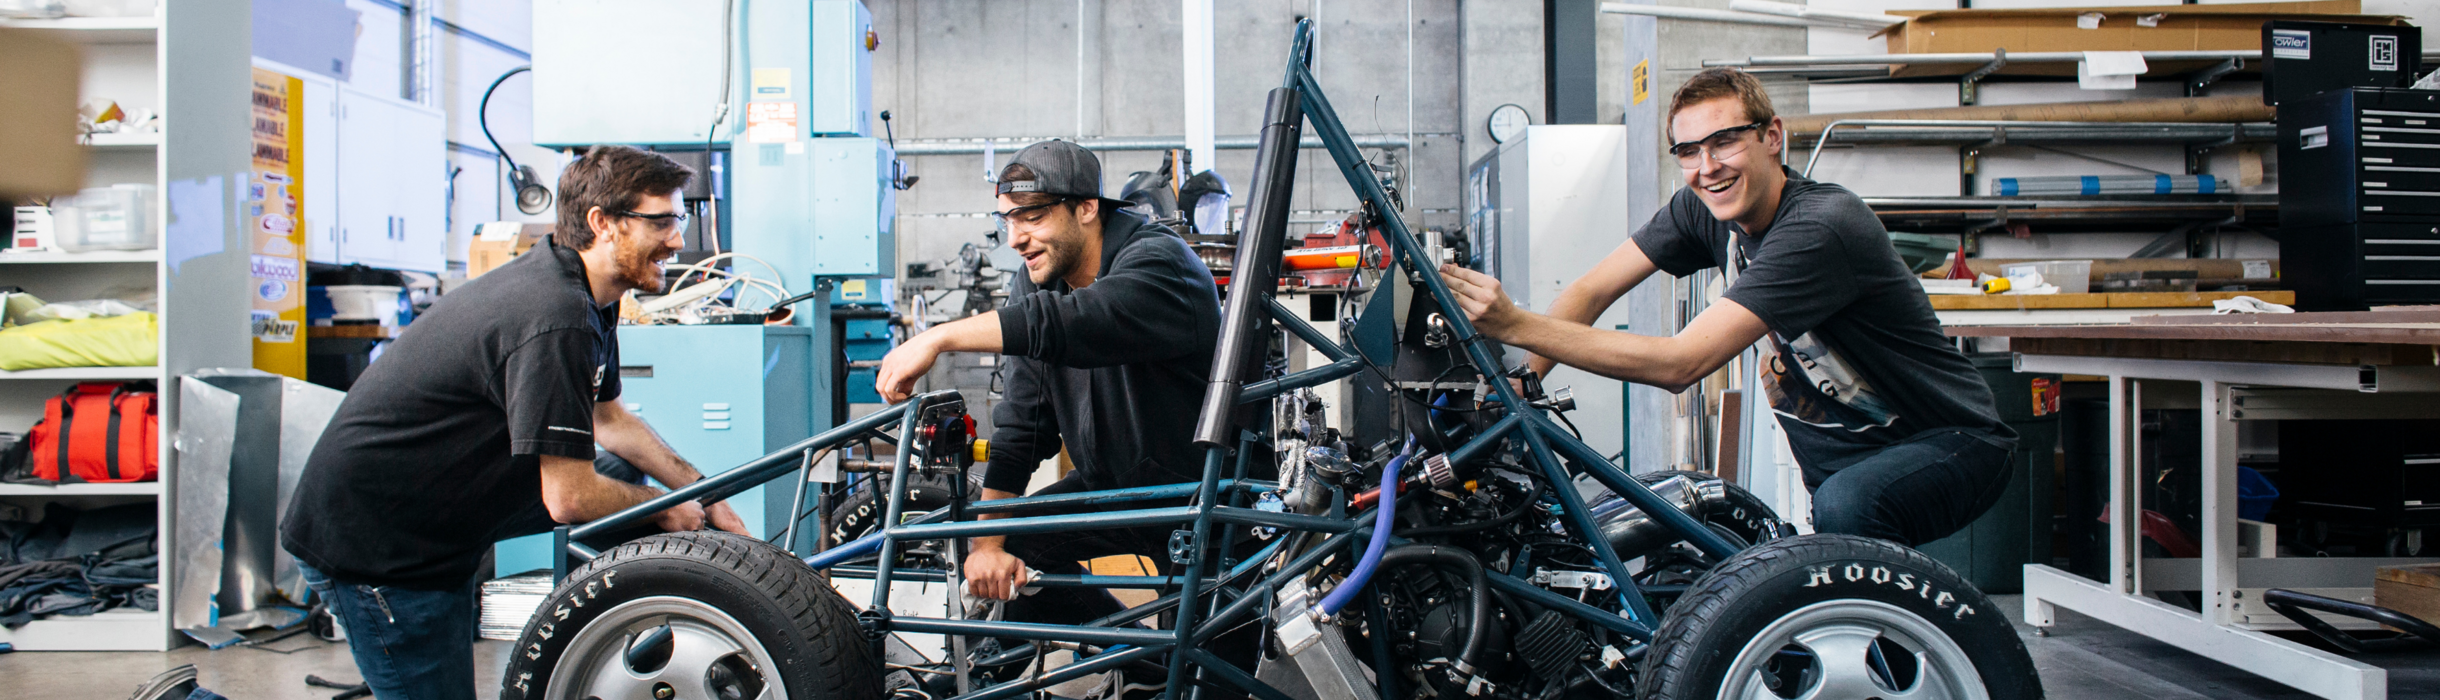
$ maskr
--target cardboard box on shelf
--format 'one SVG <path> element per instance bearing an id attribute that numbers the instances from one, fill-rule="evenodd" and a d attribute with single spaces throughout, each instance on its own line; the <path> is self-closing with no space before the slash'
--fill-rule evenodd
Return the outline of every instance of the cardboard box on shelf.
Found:
<path id="1" fill-rule="evenodd" d="M 1891 12 L 1912 18 L 1882 31 L 1890 54 L 1954 53 L 2031 52 L 2260 50 L 2263 23 L 2274 18 L 2384 25 L 2406 24 L 2403 16 L 2363 15 L 2360 0 L 2298 2 L 2023 9 L 1979 9 Z M 2000 74 L 2077 76 L 2078 62 L 2054 63 L 2011 63 Z M 1895 66 L 1892 74 L 1900 77 L 1966 74 L 1980 66 L 1972 63 Z M 2149 75 L 2176 75 L 2207 67 L 2217 61 L 2150 61 Z M 2259 61 L 2247 61 L 2246 70 L 2259 70 Z"/>
<path id="2" fill-rule="evenodd" d="M 474 240 L 469 242 L 467 272 L 469 280 L 501 265 L 535 245 L 553 231 L 550 224 L 510 222 L 493 222 L 480 225 Z"/>
<path id="3" fill-rule="evenodd" d="M 0 28 L 0 83 L 0 93 L 9 97 L 0 101 L 0 154 L 7 154 L 7 167 L 0 167 L 0 199 L 72 194 L 84 186 L 88 158 L 86 147 L 78 143 L 77 108 L 82 60 L 78 47 L 30 30 Z"/>

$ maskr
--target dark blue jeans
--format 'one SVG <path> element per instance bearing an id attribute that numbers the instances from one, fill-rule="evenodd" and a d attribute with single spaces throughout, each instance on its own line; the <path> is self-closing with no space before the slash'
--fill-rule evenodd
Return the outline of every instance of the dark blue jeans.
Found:
<path id="1" fill-rule="evenodd" d="M 300 561 L 299 566 L 314 594 L 326 601 L 345 629 L 350 650 L 358 669 L 377 700 L 472 700 L 475 696 L 472 653 L 475 636 L 475 586 L 471 581 L 461 589 L 434 591 L 370 585 L 334 579 Z"/>
<path id="2" fill-rule="evenodd" d="M 1878 538 L 1913 547 L 1928 543 L 1963 529 L 1993 505 L 2006 489 L 2011 473 L 2013 440 L 1972 429 L 1945 428 L 1924 431 L 1907 439 L 1845 463 L 1829 466 L 1803 465 L 1806 484 L 1812 491 L 1814 523 L 1817 532 L 1849 534 Z"/>
<path id="3" fill-rule="evenodd" d="M 477 619 L 475 609 L 478 582 L 472 579 L 460 589 L 432 591 L 373 585 L 333 578 L 299 561 L 299 567 L 316 596 L 326 601 L 345 629 L 352 656 L 376 700 L 471 700 L 475 697 L 473 655 Z M 503 537 L 550 531 L 555 524 L 539 502 L 524 511 L 507 516 Z M 642 484 L 644 474 L 624 460 L 604 451 L 596 454 L 595 472 L 623 481 Z M 587 541 L 604 549 L 617 542 Z"/>

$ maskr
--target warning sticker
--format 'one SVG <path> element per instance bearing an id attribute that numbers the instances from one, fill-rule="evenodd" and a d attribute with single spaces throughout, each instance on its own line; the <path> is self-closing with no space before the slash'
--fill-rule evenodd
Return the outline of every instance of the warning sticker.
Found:
<path id="1" fill-rule="evenodd" d="M 294 343 L 299 325 L 296 321 L 282 320 L 272 313 L 255 311 L 252 318 L 252 335 L 256 341 L 271 343 Z"/>
<path id="2" fill-rule="evenodd" d="M 746 106 L 747 142 L 756 143 L 783 143 L 795 141 L 798 137 L 798 119 L 797 104 L 792 101 L 774 102 L 751 102 Z"/>

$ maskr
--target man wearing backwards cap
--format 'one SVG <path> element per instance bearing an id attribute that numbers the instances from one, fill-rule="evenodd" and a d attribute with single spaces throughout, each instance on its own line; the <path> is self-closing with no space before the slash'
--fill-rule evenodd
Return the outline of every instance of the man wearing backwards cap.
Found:
<path id="1" fill-rule="evenodd" d="M 996 216 L 1006 244 L 1025 258 L 1026 274 L 1012 286 L 1010 300 L 1000 310 L 933 327 L 888 353 L 877 373 L 876 390 L 892 403 L 906 399 L 942 352 L 994 352 L 1008 356 L 1003 400 L 995 409 L 982 500 L 1018 497 L 1040 463 L 1068 447 L 1077 469 L 1035 495 L 1178 483 L 1200 479 L 1201 461 L 1191 438 L 1219 335 L 1221 311 L 1213 275 L 1175 233 L 1101 195 L 1100 165 L 1095 155 L 1068 141 L 1050 140 L 1024 148 L 999 175 Z M 1010 601 L 1027 580 L 1028 566 L 1050 573 L 1083 573 L 1078 561 L 1131 553 L 1165 561 L 1169 526 L 974 538 L 964 565 L 969 593 Z M 1124 608 L 1101 589 L 1051 588 L 1010 606 L 1008 618 L 1078 625 Z"/>

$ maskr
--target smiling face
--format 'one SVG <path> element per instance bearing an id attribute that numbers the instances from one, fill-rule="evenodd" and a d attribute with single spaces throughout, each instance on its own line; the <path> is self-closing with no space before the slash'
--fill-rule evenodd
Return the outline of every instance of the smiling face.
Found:
<path id="1" fill-rule="evenodd" d="M 615 217 L 618 234 L 610 240 L 616 247 L 616 274 L 621 284 L 645 294 L 661 294 L 666 283 L 666 266 L 670 258 L 685 244 L 680 219 L 625 217 Z M 676 190 L 662 195 L 646 195 L 640 198 L 633 213 L 644 215 L 682 212 Z"/>
<path id="2" fill-rule="evenodd" d="M 1037 285 L 1046 285 L 1052 280 L 1069 279 L 1071 286 L 1082 287 L 1073 278 L 1082 267 L 1088 254 L 1096 254 L 1091 239 L 1098 236 L 1098 202 L 1092 200 L 1055 202 L 1046 204 L 1020 205 L 1012 195 L 999 195 L 997 208 L 1007 227 L 1006 244 L 1023 257 L 1028 276 Z"/>
<path id="3" fill-rule="evenodd" d="M 1759 231 L 1768 224 L 1785 181 L 1778 154 L 1784 132 L 1776 116 L 1762 127 L 1724 135 L 1722 139 L 1706 139 L 1719 131 L 1754 124 L 1742 103 L 1734 97 L 1718 97 L 1683 107 L 1670 120 L 1670 137 L 1674 143 L 1708 141 L 1707 145 L 1696 150 L 1692 159 L 1679 158 L 1686 185 L 1694 190 L 1717 220 L 1742 224 L 1750 231 Z"/>

